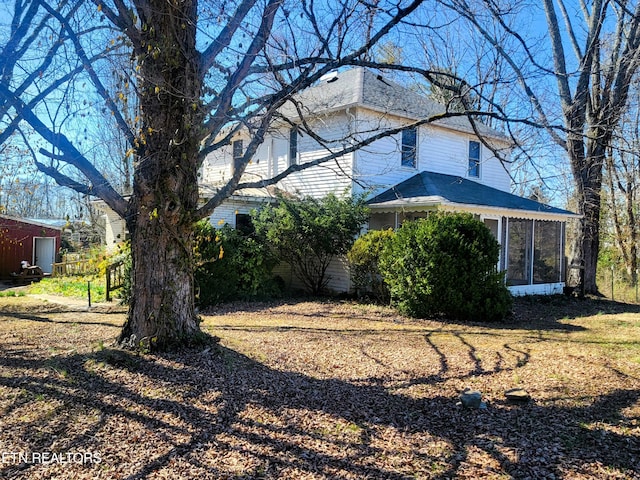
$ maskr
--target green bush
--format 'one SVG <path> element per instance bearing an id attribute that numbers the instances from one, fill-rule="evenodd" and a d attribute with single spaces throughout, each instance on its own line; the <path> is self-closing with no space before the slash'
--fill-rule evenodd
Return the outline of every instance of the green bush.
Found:
<path id="1" fill-rule="evenodd" d="M 385 302 L 389 300 L 389 290 L 381 275 L 379 267 L 379 260 L 383 251 L 390 243 L 394 235 L 393 230 L 389 229 L 387 230 L 372 230 L 361 236 L 356 240 L 347 255 L 349 261 L 351 272 L 351 276 L 356 292 L 357 296 L 370 296 L 374 299 L 381 302 Z"/>
<path id="2" fill-rule="evenodd" d="M 428 218 L 406 223 L 399 229 L 380 259 L 380 268 L 384 278 L 389 286 L 392 300 L 403 313 L 422 318 L 439 315 L 460 320 L 477 320 L 490 321 L 503 319 L 511 310 L 512 298 L 504 282 L 504 272 L 497 272 L 500 247 L 490 231 L 470 214 L 448 214 L 439 212 L 431 214 Z"/>
<path id="3" fill-rule="evenodd" d="M 202 307 L 232 300 L 266 298 L 281 295 L 281 287 L 271 275 L 277 260 L 268 247 L 251 235 L 245 235 L 227 225 L 217 230 L 206 219 L 196 224 L 194 245 L 195 279 L 197 290 L 196 303 Z"/>
<path id="4" fill-rule="evenodd" d="M 278 255 L 281 260 L 289 264 L 308 292 L 315 295 L 324 294 L 330 279 L 327 274 L 327 270 L 332 260 L 339 255 L 344 255 L 348 252 L 369 214 L 363 196 L 357 197 L 347 196 L 341 199 L 332 193 L 320 199 L 309 197 L 294 200 L 280 197 L 277 206 L 267 205 L 253 215 L 253 219 L 257 234 L 267 242 Z"/>

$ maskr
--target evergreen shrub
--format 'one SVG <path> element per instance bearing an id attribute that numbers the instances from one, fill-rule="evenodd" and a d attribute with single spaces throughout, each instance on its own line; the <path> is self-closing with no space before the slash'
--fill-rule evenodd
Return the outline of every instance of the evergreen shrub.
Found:
<path id="1" fill-rule="evenodd" d="M 347 255 L 349 262 L 351 272 L 351 276 L 357 295 L 361 297 L 367 296 L 380 302 L 387 302 L 389 299 L 389 290 L 381 275 L 379 267 L 379 260 L 383 251 L 390 243 L 394 235 L 393 230 L 390 229 L 386 230 L 372 230 L 359 237 L 354 243 Z"/>
<path id="2" fill-rule="evenodd" d="M 202 220 L 196 225 L 194 246 L 195 280 L 197 291 L 196 301 L 199 306 L 203 307 L 233 300 L 261 299 L 275 297 L 281 295 L 281 288 L 276 279 L 272 278 L 272 271 L 278 260 L 267 246 L 251 235 L 245 235 L 241 232 L 226 225 L 219 229 L 214 228 L 208 220 Z"/>
<path id="3" fill-rule="evenodd" d="M 380 259 L 380 269 L 389 287 L 392 301 L 403 313 L 420 318 L 443 316 L 453 319 L 491 321 L 504 319 L 511 309 L 512 298 L 504 282 L 504 273 L 497 270 L 500 249 L 499 244 L 482 222 L 475 220 L 471 214 L 455 214 L 436 212 L 425 219 L 404 223 L 396 233 Z"/>
<path id="4" fill-rule="evenodd" d="M 321 295 L 326 293 L 330 278 L 328 270 L 333 259 L 348 252 L 368 217 L 368 211 L 363 196 L 353 197 L 349 195 L 339 197 L 334 194 L 329 194 L 322 198 L 307 197 L 298 199 L 279 197 L 277 204 L 265 206 L 251 216 L 257 233 L 276 253 L 280 261 L 288 263 L 296 276 L 304 285 L 307 292 L 313 295 Z"/>

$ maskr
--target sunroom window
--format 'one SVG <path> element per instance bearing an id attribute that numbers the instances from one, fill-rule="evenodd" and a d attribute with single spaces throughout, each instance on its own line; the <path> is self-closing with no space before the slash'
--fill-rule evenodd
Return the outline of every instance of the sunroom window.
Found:
<path id="1" fill-rule="evenodd" d="M 542 221 L 535 221 L 534 244 L 533 281 L 534 284 L 553 283 L 561 281 L 561 252 L 562 226 L 560 222 Z"/>
<path id="2" fill-rule="evenodd" d="M 562 281 L 562 269 L 563 227 L 561 222 L 515 219 L 508 219 L 508 245 L 507 284 L 511 286 L 523 285 L 557 283 Z"/>
<path id="3" fill-rule="evenodd" d="M 507 285 L 528 285 L 531 281 L 531 269 L 533 224 L 533 220 L 527 220 L 509 219 L 508 228 L 508 257 L 507 280 Z"/>

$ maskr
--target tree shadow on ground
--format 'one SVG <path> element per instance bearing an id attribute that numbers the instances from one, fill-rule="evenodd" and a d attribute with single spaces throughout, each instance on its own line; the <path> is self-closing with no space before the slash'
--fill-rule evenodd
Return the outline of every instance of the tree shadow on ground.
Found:
<path id="1" fill-rule="evenodd" d="M 357 308 L 359 304 L 351 302 L 345 302 L 352 307 L 346 311 L 336 311 L 334 303 L 328 302 L 326 309 L 323 304 L 318 304 L 308 312 L 302 314 L 295 312 L 296 318 L 305 317 L 313 321 L 320 320 L 338 321 L 344 319 L 386 323 L 412 324 L 419 328 L 432 328 L 434 322 L 440 325 L 489 328 L 504 330 L 563 331 L 567 332 L 584 331 L 584 327 L 565 322 L 570 319 L 606 313 L 640 313 L 640 306 L 595 299 L 580 299 L 563 296 L 541 297 L 515 297 L 512 313 L 502 321 L 462 321 L 444 317 L 424 319 L 406 317 L 389 307 L 380 306 L 373 317 L 365 307 L 359 313 Z M 289 311 L 287 307 L 297 305 L 293 300 L 275 302 L 234 302 L 207 309 L 204 314 L 219 316 L 229 314 L 244 313 L 280 316 L 285 322 Z M 220 327 L 232 330 L 258 331 L 299 329 L 309 331 L 330 331 L 330 327 L 324 326 L 312 327 L 308 326 L 274 325 L 259 324 L 254 327 L 247 325 L 220 325 Z"/>
<path id="2" fill-rule="evenodd" d="M 533 320 L 541 321 L 545 320 L 551 322 L 566 319 L 572 319 L 596 315 L 628 313 L 640 313 L 640 304 L 633 304 L 615 301 L 599 297 L 589 297 L 581 298 L 562 295 L 551 295 L 549 296 L 528 296 L 516 298 L 514 302 L 514 313 L 518 320 L 526 320 L 527 315 L 533 316 Z"/>
<path id="3" fill-rule="evenodd" d="M 638 431 L 625 430 L 625 410 L 639 403 L 640 388 L 618 389 L 578 405 L 540 405 L 534 402 L 519 406 L 497 402 L 485 410 L 466 409 L 456 405 L 457 398 L 440 395 L 407 396 L 374 379 L 355 381 L 315 377 L 269 367 L 231 349 L 218 345 L 159 356 L 138 356 L 125 351 L 106 349 L 87 354 L 74 353 L 41 359 L 17 343 L 0 345 L 0 372 L 0 389 L 16 393 L 11 403 L 2 405 L 3 447 L 34 451 L 99 451 L 101 465 L 0 464 L 0 475 L 9 478 L 91 478 L 97 471 L 113 478 L 140 479 L 154 477 L 219 479 L 224 478 L 363 478 L 392 479 L 506 475 L 516 478 L 559 478 L 569 471 L 578 472 L 587 462 L 629 476 L 640 470 Z M 421 382 L 423 386 L 436 389 L 450 369 L 446 355 L 441 352 L 440 373 Z M 481 373 L 477 364 L 464 375 Z"/>
<path id="4" fill-rule="evenodd" d="M 20 320 L 24 320 L 44 323 L 65 325 L 78 324 L 78 325 L 115 326 L 122 327 L 122 321 L 115 321 L 112 323 L 108 323 L 104 321 L 90 321 L 84 320 L 79 316 L 73 319 L 51 319 L 48 315 L 59 313 L 73 313 L 66 310 L 51 310 L 45 315 L 37 315 L 29 313 L 2 313 L 2 317 Z M 116 315 L 118 312 L 104 312 L 100 315 Z"/>

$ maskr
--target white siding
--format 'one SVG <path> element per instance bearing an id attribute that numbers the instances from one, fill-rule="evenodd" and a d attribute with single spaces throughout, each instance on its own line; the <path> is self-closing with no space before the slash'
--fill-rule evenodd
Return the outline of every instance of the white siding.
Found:
<path id="1" fill-rule="evenodd" d="M 106 249 L 108 253 L 112 253 L 117 250 L 117 246 L 126 240 L 127 236 L 126 222 L 117 214 L 108 207 L 104 206 L 105 230 L 105 235 Z"/>
<path id="2" fill-rule="evenodd" d="M 316 166 L 291 174 L 278 184 L 281 189 L 303 196 L 323 197 L 329 193 L 333 193 L 339 196 L 345 194 L 351 194 L 351 181 L 352 155 L 345 155 Z M 326 145 L 334 151 L 339 151 L 347 143 L 351 126 L 349 118 L 344 111 L 340 113 L 324 116 L 309 122 L 315 134 L 322 138 Z M 300 132 L 298 136 L 298 154 L 297 163 L 302 164 L 315 161 L 331 154 L 329 150 L 310 136 Z M 288 138 L 286 144 L 286 154 L 288 157 Z M 281 171 L 289 165 L 283 165 Z"/>
<path id="3" fill-rule="evenodd" d="M 327 270 L 327 275 L 329 279 L 327 287 L 330 293 L 340 293 L 349 292 L 352 288 L 347 258 L 343 257 L 339 257 L 333 259 Z M 279 276 L 284 280 L 285 288 L 291 291 L 301 290 L 305 290 L 305 284 L 294 274 L 290 265 L 286 263 L 280 263 L 273 271 L 273 276 Z"/>
<path id="4" fill-rule="evenodd" d="M 400 166 L 401 134 L 380 139 L 356 152 L 305 170 L 291 174 L 277 185 L 282 190 L 301 195 L 321 197 L 332 191 L 339 195 L 346 192 L 365 190 L 377 194 L 407 179 L 421 171 L 429 171 L 463 177 L 468 177 L 468 141 L 478 139 L 471 135 L 432 125 L 419 127 L 418 136 L 416 168 Z M 337 149 L 390 128 L 395 128 L 407 123 L 406 119 L 375 113 L 362 108 L 358 108 L 314 119 L 312 123 L 316 134 L 326 140 L 331 148 Z M 242 181 L 253 181 L 270 178 L 289 167 L 289 128 L 272 132 L 258 149 L 243 175 Z M 470 179 L 504 191 L 510 191 L 510 177 L 503 164 L 487 146 L 481 145 L 480 177 Z M 203 183 L 214 184 L 230 179 L 232 153 L 229 145 L 210 155 L 203 166 Z M 297 163 L 310 162 L 328 155 L 328 150 L 309 136 L 299 133 Z M 244 138 L 245 146 L 250 139 Z M 498 147 L 506 148 L 505 144 Z"/>
<path id="5" fill-rule="evenodd" d="M 351 194 L 352 155 L 346 155 L 289 175 L 277 185 L 280 189 L 303 196 L 321 197 L 331 192 L 340 195 L 344 193 Z M 242 177 L 242 182 L 249 182 L 270 178 L 284 171 L 289 165 L 289 128 L 284 128 L 279 131 L 274 131 L 267 136 L 256 152 Z M 323 139 L 331 150 L 339 150 L 347 142 L 350 128 L 349 119 L 345 113 L 341 113 L 322 117 L 311 122 L 314 133 Z M 202 170 L 203 183 L 212 185 L 219 184 L 229 179 L 232 173 L 232 146 L 227 146 L 209 155 L 205 161 Z M 299 132 L 298 141 L 298 157 L 295 162 L 302 164 L 323 158 L 331 153 L 327 148 L 308 135 Z M 245 148 L 249 141 L 249 138 L 243 138 Z"/>
<path id="6" fill-rule="evenodd" d="M 262 203 L 259 199 L 250 202 L 238 200 L 232 198 L 225 201 L 219 206 L 214 211 L 209 218 L 209 220 L 214 227 L 219 228 L 226 224 L 234 228 L 236 227 L 236 214 L 248 214 L 253 209 L 259 208 Z M 268 201 L 265 197 L 264 202 Z"/>
<path id="7" fill-rule="evenodd" d="M 426 125 L 419 128 L 417 147 L 417 168 L 401 167 L 401 138 L 399 134 L 381 139 L 356 152 L 354 167 L 355 180 L 365 185 L 362 189 L 370 189 L 374 195 L 383 191 L 407 179 L 421 171 L 428 171 L 463 177 L 467 178 L 468 164 L 468 140 L 478 140 L 475 137 L 439 127 Z M 486 146 L 481 145 L 482 156 L 479 179 L 472 179 L 495 188 L 510 191 L 510 176 L 501 163 Z M 358 113 L 357 127 L 362 131 L 399 127 L 406 122 L 398 118 L 386 117 L 382 120 L 379 115 L 360 109 Z"/>

